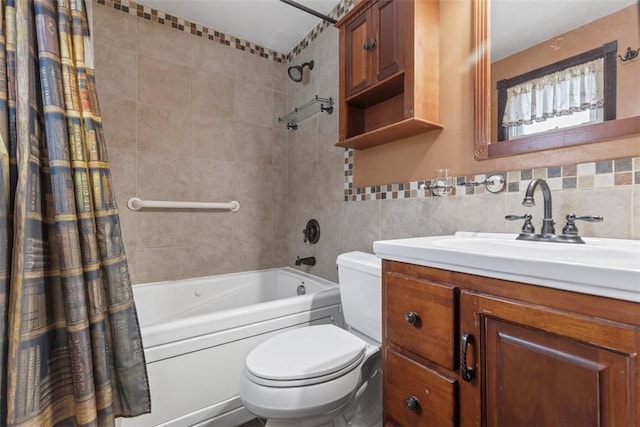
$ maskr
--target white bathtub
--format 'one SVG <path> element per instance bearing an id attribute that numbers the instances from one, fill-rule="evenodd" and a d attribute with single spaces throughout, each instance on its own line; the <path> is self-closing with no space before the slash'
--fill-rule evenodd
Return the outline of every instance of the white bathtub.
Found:
<path id="1" fill-rule="evenodd" d="M 152 413 L 130 419 L 119 418 L 117 424 L 122 427 L 179 426 L 234 426 L 253 418 L 242 405 L 237 392 L 245 357 L 254 347 L 266 339 L 285 330 L 312 324 L 333 323 L 343 326 L 338 284 L 288 268 L 275 269 L 139 285 L 134 286 L 134 294 L 140 322 L 152 398 Z M 305 295 L 298 295 L 297 291 L 300 286 L 304 287 Z"/>

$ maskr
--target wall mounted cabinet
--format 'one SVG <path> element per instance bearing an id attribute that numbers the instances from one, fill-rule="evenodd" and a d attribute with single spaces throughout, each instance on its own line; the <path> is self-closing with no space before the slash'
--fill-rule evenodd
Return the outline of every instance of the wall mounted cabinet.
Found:
<path id="1" fill-rule="evenodd" d="M 362 149 L 442 128 L 439 123 L 439 2 L 432 0 L 362 0 L 336 25 L 340 32 L 340 125 L 338 146 Z"/>
<path id="2" fill-rule="evenodd" d="M 495 426 L 544 425 L 639 425 L 640 409 L 637 398 L 640 394 L 640 303 L 611 299 L 390 261 L 383 261 L 383 401 L 385 424 L 411 427 L 422 426 L 490 425 Z"/>

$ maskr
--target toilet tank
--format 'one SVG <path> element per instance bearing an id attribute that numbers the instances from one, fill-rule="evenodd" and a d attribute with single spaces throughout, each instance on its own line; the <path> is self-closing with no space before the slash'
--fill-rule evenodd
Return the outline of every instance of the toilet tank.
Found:
<path id="1" fill-rule="evenodd" d="M 381 281 L 381 260 L 372 254 L 361 252 L 348 252 L 338 256 L 337 261 L 341 300 L 345 322 L 350 327 L 362 333 L 380 343 L 382 339 L 382 325 L 381 320 L 382 316 L 381 297 L 382 290 Z"/>

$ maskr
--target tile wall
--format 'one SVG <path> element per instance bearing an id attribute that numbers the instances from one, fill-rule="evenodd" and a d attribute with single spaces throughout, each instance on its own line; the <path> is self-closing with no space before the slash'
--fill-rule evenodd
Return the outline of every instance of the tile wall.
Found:
<path id="1" fill-rule="evenodd" d="M 338 32 L 331 26 L 319 25 L 287 55 L 263 52 L 225 35 L 223 40 L 202 36 L 214 32 L 197 27 L 193 35 L 191 23 L 151 11 L 126 8 L 118 0 L 94 6 L 97 81 L 116 190 L 121 208 L 124 237 L 136 283 L 288 265 L 293 266 L 296 257 L 316 256 L 318 265 L 295 267 L 337 281 L 336 256 L 350 250 L 370 251 L 374 240 L 452 233 L 459 230 L 517 232 L 520 225 L 504 221 L 505 214 L 526 212 L 520 204 L 526 183 L 533 177 L 547 178 L 553 190 L 554 216 L 560 228 L 567 213 L 604 215 L 605 223 L 577 224 L 584 235 L 640 239 L 640 158 L 517 171 L 500 171 L 508 180 L 506 191 L 496 195 L 458 185 L 455 195 L 437 198 L 419 189 L 422 182 L 398 183 L 375 187 L 353 188 L 353 153 L 333 146 L 338 138 L 338 108 L 331 115 L 320 113 L 299 123 L 298 131 L 288 131 L 277 122 L 277 117 L 317 96 L 338 98 Z M 238 213 L 132 212 L 123 206 L 130 196 L 153 199 L 197 200 L 238 200 L 242 207 Z M 316 67 L 299 84 L 287 79 L 283 56 L 295 65 L 313 59 Z M 319 244 L 304 243 L 302 230 L 310 218 L 318 219 L 322 230 Z M 533 208 L 534 224 L 539 226 L 540 206 Z M 484 177 L 459 177 L 459 181 Z M 342 14 L 351 2 L 341 5 Z"/>
<path id="2" fill-rule="evenodd" d="M 125 243 L 134 283 L 140 283 L 263 268 L 286 264 L 284 232 L 279 225 L 284 223 L 287 194 L 287 133 L 278 126 L 275 112 L 286 110 L 286 66 L 271 58 L 230 45 L 140 17 L 111 5 L 93 4 L 96 77 L 115 188 L 120 208 Z M 133 196 L 154 200 L 241 201 L 241 210 L 236 213 L 197 212 L 191 211 L 133 212 L 126 208 L 126 200 Z"/>

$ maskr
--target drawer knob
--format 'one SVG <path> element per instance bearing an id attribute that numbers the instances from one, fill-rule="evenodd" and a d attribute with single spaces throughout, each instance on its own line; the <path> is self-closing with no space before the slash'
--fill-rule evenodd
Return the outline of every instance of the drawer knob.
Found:
<path id="1" fill-rule="evenodd" d="M 415 412 L 417 411 L 419 407 L 419 403 L 418 398 L 414 396 L 410 396 L 410 397 L 405 398 L 405 403 L 407 408 L 411 411 Z"/>
<path id="2" fill-rule="evenodd" d="M 409 311 L 405 313 L 405 319 L 407 323 L 413 325 L 417 325 L 419 321 L 419 316 L 416 312 L 412 311 Z"/>

